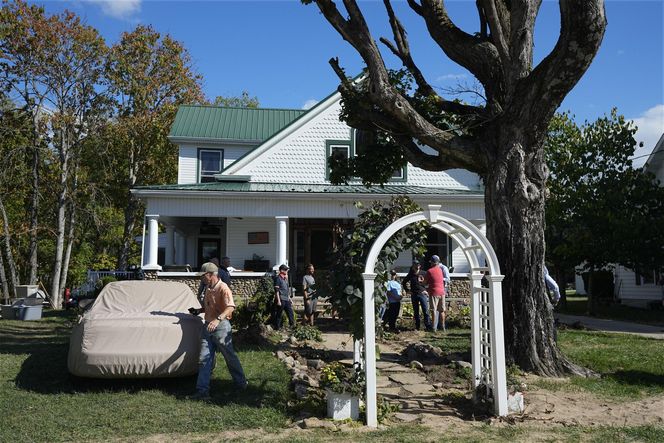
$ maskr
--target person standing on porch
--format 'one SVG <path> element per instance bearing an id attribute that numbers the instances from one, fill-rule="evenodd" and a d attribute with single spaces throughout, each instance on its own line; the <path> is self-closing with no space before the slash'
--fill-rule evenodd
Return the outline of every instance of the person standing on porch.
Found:
<path id="1" fill-rule="evenodd" d="M 425 281 L 429 295 L 429 301 L 433 322 L 433 329 L 434 331 L 438 329 L 439 323 L 442 330 L 445 330 L 445 288 L 443 271 L 440 265 L 440 258 L 436 255 L 431 256 L 431 266 L 427 271 L 425 277 Z"/>
<path id="2" fill-rule="evenodd" d="M 290 327 L 294 327 L 294 317 L 290 295 L 290 288 L 288 276 L 289 267 L 285 264 L 279 265 L 279 272 L 274 280 L 275 296 L 275 317 L 274 322 L 275 330 L 280 330 L 282 323 L 282 315 L 285 310 L 287 315 Z"/>
<path id="3" fill-rule="evenodd" d="M 315 316 L 317 305 L 317 301 L 318 297 L 316 293 L 314 273 L 315 269 L 313 263 L 306 266 L 306 274 L 304 275 L 302 283 L 303 287 L 303 292 L 305 312 L 303 324 L 308 324 L 314 327 Z"/>
<path id="4" fill-rule="evenodd" d="M 201 332 L 201 348 L 199 358 L 199 369 L 196 387 L 196 393 L 190 398 L 196 400 L 209 400 L 210 381 L 214 367 L 215 355 L 217 349 L 223 356 L 236 388 L 240 390 L 245 390 L 248 384 L 241 364 L 232 344 L 232 330 L 230 322 L 235 306 L 232 293 L 229 287 L 218 277 L 218 266 L 210 261 L 201 266 L 202 278 L 206 285 L 203 307 L 201 309 L 189 308 L 189 312 L 195 316 L 204 311 L 205 317 L 205 322 Z"/>
<path id="5" fill-rule="evenodd" d="M 219 278 L 230 287 L 231 285 L 231 278 L 229 269 L 230 265 L 230 259 L 228 256 L 224 256 L 221 260 L 221 264 L 219 267 Z"/>
<path id="6" fill-rule="evenodd" d="M 431 332 L 431 321 L 429 317 L 428 303 L 426 291 L 424 284 L 424 279 L 421 273 L 421 268 L 419 261 L 415 260 L 403 281 L 404 285 L 409 287 L 414 314 L 415 327 L 418 331 L 420 328 L 420 308 L 422 311 L 422 315 L 426 330 Z"/>

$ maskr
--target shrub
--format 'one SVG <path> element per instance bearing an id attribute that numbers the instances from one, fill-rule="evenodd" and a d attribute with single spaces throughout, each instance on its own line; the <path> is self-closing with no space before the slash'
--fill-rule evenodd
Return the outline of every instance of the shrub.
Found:
<path id="1" fill-rule="evenodd" d="M 293 331 L 293 335 L 298 341 L 313 340 L 318 342 L 322 342 L 323 340 L 321 332 L 318 328 L 308 325 L 302 325 L 304 326 L 299 326 Z"/>

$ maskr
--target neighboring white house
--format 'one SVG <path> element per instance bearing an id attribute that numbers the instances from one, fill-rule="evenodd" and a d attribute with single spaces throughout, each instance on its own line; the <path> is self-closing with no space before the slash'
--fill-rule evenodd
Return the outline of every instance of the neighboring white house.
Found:
<path id="1" fill-rule="evenodd" d="M 340 186 L 331 185 L 327 158 L 331 155 L 353 156 L 361 141 L 355 131 L 340 120 L 340 93 L 334 93 L 309 110 L 257 109 L 199 106 L 181 106 L 168 138 L 179 146 L 178 184 L 138 187 L 132 190 L 133 196 L 146 203 L 146 235 L 142 269 L 165 273 L 169 266 L 190 265 L 193 270 L 212 257 L 230 256 L 234 267 L 259 273 L 285 262 L 298 271 L 311 262 L 323 270 L 329 263 L 331 250 L 342 227 L 351 223 L 361 210 L 357 208 L 356 201 L 367 205 L 376 200 L 388 201 L 394 195 L 407 195 L 420 205 L 440 204 L 443 210 L 458 214 L 484 229 L 485 219 L 483 190 L 477 175 L 464 170 L 429 172 L 411 165 L 395 170 L 392 180 L 384 186 L 364 187 L 360 181 Z M 434 229 L 428 239 L 428 253 L 446 257 L 457 273 L 468 271 L 468 265 L 461 251 L 442 233 Z M 413 257 L 403 253 L 396 265 L 406 269 Z M 164 244 L 162 254 L 158 254 L 160 243 Z"/>
<path id="2" fill-rule="evenodd" d="M 662 276 L 657 270 L 640 270 L 637 272 L 623 266 L 617 265 L 614 270 L 614 291 L 615 297 L 625 304 L 644 307 L 651 303 L 660 301 L 663 297 L 662 287 L 660 283 Z M 664 185 L 664 133 L 658 141 L 643 167 L 644 170 L 655 175 L 660 182 L 660 186 Z M 576 280 L 577 293 L 585 293 L 581 277 L 577 275 Z"/>

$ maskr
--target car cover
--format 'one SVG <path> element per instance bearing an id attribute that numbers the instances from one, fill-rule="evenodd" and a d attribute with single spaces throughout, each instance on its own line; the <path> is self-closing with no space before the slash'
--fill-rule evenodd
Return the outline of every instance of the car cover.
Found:
<path id="1" fill-rule="evenodd" d="M 190 375 L 197 372 L 200 347 L 200 335 L 202 319 L 187 312 L 188 307 L 200 308 L 200 303 L 190 288 L 183 283 L 156 281 L 120 281 L 107 284 L 92 305 L 73 328 L 68 355 L 68 370 L 76 376 L 100 378 L 128 378 L 169 377 Z"/>

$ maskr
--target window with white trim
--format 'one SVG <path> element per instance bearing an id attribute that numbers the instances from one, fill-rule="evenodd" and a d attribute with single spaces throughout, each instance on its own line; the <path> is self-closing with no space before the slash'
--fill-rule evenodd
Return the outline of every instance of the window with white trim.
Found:
<path id="1" fill-rule="evenodd" d="M 354 147 L 354 155 L 357 155 L 365 151 L 367 145 L 374 144 L 376 143 L 376 133 L 372 131 L 353 129 Z M 405 166 L 396 169 L 391 176 L 390 181 L 406 181 L 406 164 Z"/>
<path id="2" fill-rule="evenodd" d="M 346 160 L 353 156 L 350 141 L 336 140 L 326 140 L 326 179 L 328 179 L 329 181 L 331 169 L 328 159 L 332 157 L 336 160 Z"/>
<path id="3" fill-rule="evenodd" d="M 214 175 L 220 173 L 223 168 L 223 150 L 219 149 L 199 149 L 198 152 L 199 174 L 199 183 L 215 182 Z"/>

